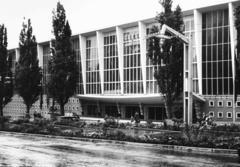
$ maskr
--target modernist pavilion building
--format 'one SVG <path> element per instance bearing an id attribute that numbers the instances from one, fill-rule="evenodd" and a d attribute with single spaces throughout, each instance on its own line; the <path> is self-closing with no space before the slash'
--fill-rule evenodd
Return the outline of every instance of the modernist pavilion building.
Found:
<path id="1" fill-rule="evenodd" d="M 139 111 L 142 119 L 147 120 L 162 121 L 166 116 L 164 103 L 153 75 L 153 68 L 146 54 L 147 50 L 147 43 L 146 36 L 153 25 L 159 25 L 154 18 L 138 21 L 77 34 L 72 36 L 72 45 L 76 52 L 78 65 L 80 73 L 75 96 L 69 99 L 69 103 L 65 105 L 65 112 L 75 112 L 81 115 L 92 117 L 103 117 L 107 114 L 115 117 L 119 116 L 123 119 L 129 119 L 134 115 L 135 111 Z M 233 81 L 235 80 L 234 62 L 236 39 L 236 30 L 234 26 L 234 10 L 239 0 L 228 0 L 223 3 L 216 3 L 209 6 L 203 6 L 190 10 L 183 11 L 185 26 L 185 35 L 192 39 L 192 54 L 188 55 L 192 62 L 192 72 L 191 76 L 193 100 L 193 108 L 205 113 L 212 113 L 214 117 L 215 121 L 234 122 L 240 122 L 240 100 L 234 103 L 234 93 L 235 86 Z M 38 43 L 38 55 L 40 60 L 40 64 L 43 68 L 44 76 L 43 82 L 44 88 L 44 95 L 46 91 L 45 85 L 50 77 L 47 71 L 47 62 L 50 56 L 49 50 L 51 45 L 50 41 Z M 21 98 L 15 95 L 12 102 L 7 105 L 4 109 L 4 114 L 16 117 L 25 115 L 25 106 L 22 102 Z M 48 110 L 46 102 L 46 96 L 44 96 L 44 103 L 42 111 L 39 107 L 39 101 L 33 105 L 31 112 L 36 111 L 41 112 L 44 116 L 48 117 Z M 18 48 L 9 50 L 13 57 L 13 64 L 19 56 Z M 187 82 L 183 82 L 185 87 L 189 86 Z"/>

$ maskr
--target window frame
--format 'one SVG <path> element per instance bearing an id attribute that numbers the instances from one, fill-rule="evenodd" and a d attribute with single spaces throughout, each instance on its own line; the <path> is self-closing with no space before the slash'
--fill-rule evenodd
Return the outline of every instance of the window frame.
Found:
<path id="1" fill-rule="evenodd" d="M 209 100 L 209 107 L 214 107 L 214 100 Z M 211 104 L 212 102 L 212 106 Z"/>
<path id="2" fill-rule="evenodd" d="M 221 111 L 220 110 L 217 114 L 218 118 L 223 118 L 223 112 Z M 221 113 L 221 117 L 220 115 Z"/>
<path id="3" fill-rule="evenodd" d="M 232 113 L 233 112 L 228 112 L 227 111 L 226 116 L 228 119 L 232 118 Z M 230 118 L 228 115 L 228 114 L 231 114 Z"/>
<path id="4" fill-rule="evenodd" d="M 218 102 L 218 107 L 223 107 L 223 101 L 221 100 L 219 101 Z M 220 104 L 221 102 L 221 106 Z"/>
<path id="5" fill-rule="evenodd" d="M 228 108 L 232 107 L 232 101 L 226 101 L 226 105 Z M 227 105 L 230 103 L 231 103 L 231 105 Z"/>

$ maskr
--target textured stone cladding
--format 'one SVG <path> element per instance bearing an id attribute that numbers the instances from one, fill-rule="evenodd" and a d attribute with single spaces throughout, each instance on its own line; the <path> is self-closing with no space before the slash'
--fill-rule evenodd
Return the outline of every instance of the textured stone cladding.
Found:
<path id="1" fill-rule="evenodd" d="M 201 109 L 205 114 L 212 113 L 213 113 L 214 119 L 215 121 L 226 122 L 231 122 L 233 121 L 233 117 L 235 116 L 236 120 L 236 122 L 240 122 L 240 117 L 238 118 L 237 116 L 239 112 L 239 116 L 240 114 L 240 106 L 236 106 L 235 110 L 236 114 L 236 115 L 233 115 L 233 102 L 234 102 L 232 98 L 206 98 L 206 102 L 202 105 L 202 109 Z"/>
<path id="2" fill-rule="evenodd" d="M 13 118 L 24 117 L 26 114 L 26 106 L 23 102 L 23 100 L 20 96 L 16 95 L 15 94 L 12 98 L 12 101 L 5 106 L 3 110 L 4 114 L 4 116 L 10 116 Z M 48 115 L 49 110 L 47 106 L 47 98 L 44 94 L 43 98 L 43 102 L 42 109 L 40 109 L 40 100 L 36 101 L 33 105 L 30 110 L 30 116 L 33 117 L 33 114 L 36 110 L 36 112 L 41 113 L 42 116 L 46 118 L 49 118 L 49 113 Z M 67 104 L 65 104 L 65 113 L 75 112 L 80 115 L 81 115 L 82 111 L 81 105 L 78 98 L 70 98 Z M 55 111 L 60 113 L 60 106 L 57 104 L 56 103 L 57 111 Z M 49 102 L 49 107 L 51 103 L 52 105 L 52 99 L 50 99 Z"/>

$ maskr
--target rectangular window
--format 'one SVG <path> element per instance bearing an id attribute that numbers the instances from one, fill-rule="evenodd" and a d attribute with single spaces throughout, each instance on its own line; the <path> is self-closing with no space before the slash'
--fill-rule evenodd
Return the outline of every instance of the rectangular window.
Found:
<path id="1" fill-rule="evenodd" d="M 101 94 L 100 78 L 99 69 L 99 61 L 97 47 L 97 41 L 96 36 L 88 36 L 86 40 L 86 84 L 87 94 Z"/>
<path id="2" fill-rule="evenodd" d="M 237 101 L 236 103 L 236 107 L 240 107 L 240 101 Z"/>
<path id="3" fill-rule="evenodd" d="M 210 115 L 214 117 L 214 111 L 209 111 L 209 115 Z"/>
<path id="4" fill-rule="evenodd" d="M 227 112 L 227 118 L 232 118 L 232 112 Z"/>
<path id="5" fill-rule="evenodd" d="M 142 82 L 142 76 L 140 77 L 138 76 L 142 73 L 138 71 L 140 70 L 141 72 L 140 49 L 140 45 L 138 28 L 136 27 L 132 27 L 134 28 L 129 28 L 124 30 L 124 41 L 123 45 L 124 49 L 125 50 L 123 59 L 124 59 L 124 84 L 124 93 L 129 94 L 135 94 L 142 93 L 141 89 L 137 89 L 138 86 L 141 86 L 137 83 Z"/>
<path id="6" fill-rule="evenodd" d="M 202 68 L 203 90 L 203 95 L 216 95 L 218 94 L 223 95 L 233 95 L 233 82 L 232 65 L 231 61 L 230 42 L 229 28 L 228 15 L 228 10 L 219 10 L 217 11 L 203 13 L 202 18 L 202 41 L 203 39 L 202 46 Z"/>
<path id="7" fill-rule="evenodd" d="M 215 101 L 211 100 L 209 102 L 209 107 L 214 107 L 214 102 Z"/>
<path id="8" fill-rule="evenodd" d="M 223 101 L 218 101 L 218 107 L 223 107 Z"/>
<path id="9" fill-rule="evenodd" d="M 237 112 L 236 114 L 236 118 L 240 118 L 240 112 Z"/>
<path id="10" fill-rule="evenodd" d="M 227 101 L 226 104 L 227 102 L 227 107 L 232 107 L 232 101 Z"/>
<path id="11" fill-rule="evenodd" d="M 223 112 L 218 112 L 218 118 L 223 118 Z"/>

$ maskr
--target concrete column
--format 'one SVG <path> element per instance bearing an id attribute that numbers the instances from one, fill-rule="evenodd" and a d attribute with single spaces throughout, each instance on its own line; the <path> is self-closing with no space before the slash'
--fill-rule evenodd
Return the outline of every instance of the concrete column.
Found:
<path id="1" fill-rule="evenodd" d="M 79 35 L 80 48 L 82 68 L 83 86 L 84 92 L 84 96 L 86 93 L 86 37 L 82 35 Z"/>
<path id="2" fill-rule="evenodd" d="M 100 74 L 101 86 L 102 94 L 104 94 L 104 48 L 103 50 L 104 44 L 104 34 L 102 32 L 98 31 L 97 32 L 97 46 L 98 50 L 99 66 Z"/>
<path id="3" fill-rule="evenodd" d="M 230 3 L 228 4 L 229 10 L 229 19 L 228 17 L 229 21 L 230 35 L 231 49 L 230 47 L 231 51 L 232 66 L 233 82 L 233 122 L 237 121 L 236 120 L 236 105 L 234 100 L 235 84 L 235 79 L 236 75 L 235 68 L 235 49 L 237 36 L 237 32 L 235 27 L 234 24 L 235 19 L 234 12 L 235 8 L 233 4 L 234 3 Z"/>
<path id="4" fill-rule="evenodd" d="M 146 52 L 147 54 L 146 47 L 146 25 L 142 22 L 138 22 L 139 30 L 140 43 L 141 63 L 142 70 L 143 86 L 143 93 L 146 94 Z"/>
<path id="5" fill-rule="evenodd" d="M 202 92 L 202 13 L 200 11 L 196 10 L 194 10 L 194 19 L 195 35 L 195 43 L 197 59 L 197 66 L 198 82 L 199 90 L 199 94 L 202 94 L 203 90 Z"/>
<path id="6" fill-rule="evenodd" d="M 119 66 L 120 81 L 121 89 L 121 93 L 123 96 L 124 92 L 124 86 L 123 82 L 124 78 L 123 69 L 123 57 L 124 53 L 123 50 L 124 52 L 123 39 L 123 29 L 119 27 L 116 27 L 117 41 L 118 50 Z"/>

